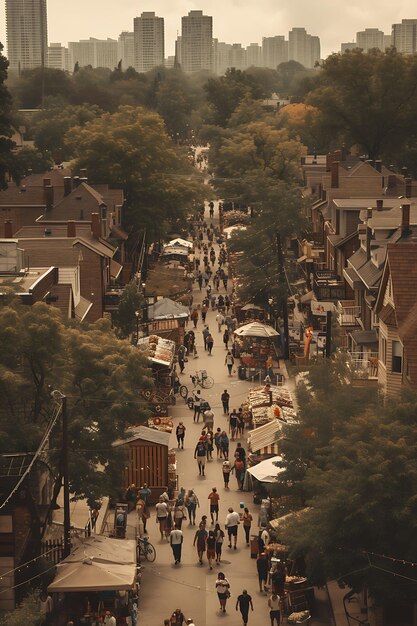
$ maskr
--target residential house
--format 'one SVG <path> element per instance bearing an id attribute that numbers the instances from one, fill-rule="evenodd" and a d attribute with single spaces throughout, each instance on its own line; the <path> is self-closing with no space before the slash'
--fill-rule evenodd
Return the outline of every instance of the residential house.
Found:
<path id="1" fill-rule="evenodd" d="M 379 320 L 379 338 L 378 381 L 387 396 L 395 396 L 405 387 L 417 388 L 417 336 L 415 330 L 417 322 L 417 242 L 413 239 L 409 240 L 405 239 L 396 244 L 388 245 L 386 261 L 384 267 L 382 278 L 375 305 L 375 310 Z"/>

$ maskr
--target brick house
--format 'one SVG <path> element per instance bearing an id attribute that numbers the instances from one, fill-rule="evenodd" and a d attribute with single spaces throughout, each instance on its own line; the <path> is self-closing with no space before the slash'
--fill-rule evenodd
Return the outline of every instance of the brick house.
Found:
<path id="1" fill-rule="evenodd" d="M 379 322 L 379 348 L 378 381 L 387 396 L 394 396 L 400 392 L 403 387 L 417 388 L 417 336 L 415 331 L 417 319 L 417 242 L 413 240 L 403 240 L 395 244 L 388 245 L 387 256 L 380 286 L 375 305 L 375 309 Z"/>

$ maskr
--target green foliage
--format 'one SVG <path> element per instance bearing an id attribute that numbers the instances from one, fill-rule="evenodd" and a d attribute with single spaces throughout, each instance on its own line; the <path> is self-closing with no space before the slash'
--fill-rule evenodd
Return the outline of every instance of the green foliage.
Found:
<path id="1" fill-rule="evenodd" d="M 106 183 L 123 186 L 126 192 L 128 201 L 128 222 L 135 230 L 146 226 L 148 235 L 158 237 L 165 233 L 168 224 L 172 224 L 184 217 L 186 210 L 192 210 L 203 201 L 205 193 L 201 178 L 183 154 L 174 147 L 164 128 L 163 122 L 159 115 L 141 108 L 124 106 L 119 108 L 115 114 L 106 113 L 82 127 L 74 128 L 66 135 L 66 142 L 69 148 L 76 156 L 76 168 L 87 168 L 91 180 L 96 183 Z"/>
<path id="2" fill-rule="evenodd" d="M 417 475 L 415 428 L 417 413 L 417 397 L 401 400 L 388 411 L 367 411 L 350 419 L 342 430 L 332 440 L 324 467 L 313 467 L 308 471 L 306 484 L 311 510 L 285 531 L 285 540 L 290 542 L 295 552 L 305 554 L 308 571 L 316 583 L 323 582 L 327 577 L 338 578 L 357 590 L 366 585 L 376 602 L 409 600 L 416 601 L 416 588 L 399 575 L 414 577 L 414 570 L 377 557 L 367 557 L 363 552 L 391 555 L 399 559 L 412 560 L 417 548 L 415 531 Z"/>
<path id="3" fill-rule="evenodd" d="M 345 141 L 348 145 L 357 144 L 372 159 L 390 155 L 391 152 L 402 148 L 403 142 L 417 132 L 416 120 L 417 56 L 399 54 L 393 47 L 384 52 L 374 49 L 366 53 L 359 49 L 348 51 L 344 55 L 334 54 L 327 58 L 322 65 L 319 84 L 308 96 L 307 103 L 312 104 L 320 110 L 324 126 L 332 133 L 336 142 Z"/>
<path id="4" fill-rule="evenodd" d="M 14 160 L 14 169 L 15 177 L 24 177 L 30 172 L 35 174 L 47 171 L 52 168 L 54 164 L 49 152 L 39 150 L 26 146 L 15 153 Z"/>
<path id="5" fill-rule="evenodd" d="M 8 61 L 2 53 L 3 47 L 0 42 L 0 189 L 7 189 L 6 176 L 11 167 L 13 143 L 10 138 L 12 134 L 11 121 L 11 97 L 7 88 L 4 84 L 7 78 Z"/>
<path id="6" fill-rule="evenodd" d="M 71 91 L 71 78 L 69 74 L 58 69 L 38 67 L 30 70 L 24 70 L 20 76 L 12 76 L 9 81 L 9 87 L 12 93 L 13 97 L 17 102 L 19 108 L 30 109 L 38 108 L 42 103 L 43 97 L 54 96 L 59 96 L 65 99 L 69 98 Z"/>
<path id="7" fill-rule="evenodd" d="M 44 623 L 44 616 L 40 613 L 39 602 L 39 595 L 37 592 L 33 592 L 24 598 L 20 604 L 13 612 L 5 614 L 0 620 L 0 626 L 39 626 Z"/>
<path id="8" fill-rule="evenodd" d="M 211 122 L 220 126 L 226 126 L 232 114 L 240 102 L 248 95 L 255 99 L 265 98 L 267 94 L 263 91 L 262 87 L 250 73 L 232 68 L 227 70 L 225 75 L 217 78 L 210 78 L 204 88 L 205 88 L 207 99 L 212 108 L 213 113 Z"/>
<path id="9" fill-rule="evenodd" d="M 101 320 L 90 326 L 64 325 L 59 310 L 42 303 L 27 307 L 14 303 L 0 307 L 0 338 L 2 349 L 0 356 L 0 448 L 1 452 L 30 451 L 36 449 L 48 422 L 56 409 L 49 395 L 49 385 L 62 391 L 68 398 L 69 439 L 71 443 L 70 468 L 71 491 L 79 498 L 86 498 L 91 502 L 99 501 L 103 495 L 117 495 L 125 460 L 121 448 L 112 448 L 112 442 L 122 436 L 129 425 L 143 422 L 147 415 L 145 404 L 139 400 L 141 390 L 151 387 L 152 382 L 146 361 L 137 349 L 115 337 L 107 320 Z M 60 481 L 60 421 L 51 436 L 49 462 L 56 480 Z M 97 466 L 103 471 L 96 471 Z"/>
<path id="10" fill-rule="evenodd" d="M 140 316 L 142 319 L 142 307 L 144 303 L 143 297 L 138 290 L 137 282 L 133 279 L 124 289 L 120 300 L 118 308 L 113 317 L 113 321 L 121 337 L 127 337 L 135 330 L 137 321 L 136 312 L 140 312 Z"/>
<path id="11" fill-rule="evenodd" d="M 299 101 L 303 96 L 305 94 L 313 88 L 318 78 L 318 70 L 308 69 L 301 64 L 293 60 L 279 64 L 277 68 L 277 90 L 281 95 L 289 97 L 294 101 Z"/>

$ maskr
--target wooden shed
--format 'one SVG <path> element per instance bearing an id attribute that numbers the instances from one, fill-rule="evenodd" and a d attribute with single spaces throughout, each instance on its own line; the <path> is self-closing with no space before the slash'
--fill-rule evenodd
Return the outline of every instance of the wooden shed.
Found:
<path id="1" fill-rule="evenodd" d="M 142 425 L 128 431 L 126 439 L 117 440 L 112 446 L 127 446 L 129 457 L 128 465 L 123 476 L 123 487 L 124 489 L 129 485 L 134 483 L 139 489 L 145 482 L 152 491 L 151 503 L 157 502 L 159 497 L 168 487 L 168 450 L 170 433 L 157 430 Z"/>

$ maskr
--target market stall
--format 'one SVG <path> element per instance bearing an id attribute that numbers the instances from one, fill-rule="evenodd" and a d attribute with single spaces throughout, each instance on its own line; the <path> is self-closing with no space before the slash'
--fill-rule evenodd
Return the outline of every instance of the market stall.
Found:
<path id="1" fill-rule="evenodd" d="M 241 362 L 239 369 L 239 378 L 244 379 L 249 379 L 256 376 L 265 377 L 267 373 L 266 368 L 266 360 L 270 357 L 276 358 L 281 356 L 281 343 L 279 333 L 271 326 L 258 322 L 251 322 L 241 326 L 234 331 L 235 345 L 235 355 L 240 358 Z"/>
<path id="2" fill-rule="evenodd" d="M 173 404 L 174 400 L 173 387 L 172 383 L 173 379 L 173 365 L 176 346 L 175 342 L 155 335 L 150 336 L 139 339 L 136 346 L 145 353 L 149 360 L 152 368 L 152 373 L 155 384 L 154 390 L 143 390 L 142 395 L 147 401 L 152 412 L 156 415 L 168 415 L 168 405 Z"/>
<path id="3" fill-rule="evenodd" d="M 258 321 L 263 322 L 266 316 L 265 311 L 263 308 L 253 303 L 249 303 L 242 306 L 238 305 L 240 304 L 235 305 L 236 313 L 238 321 L 242 323 L 248 323 L 254 321 Z"/>
<path id="4" fill-rule="evenodd" d="M 282 429 L 283 425 L 281 420 L 277 419 L 274 419 L 249 432 L 248 437 L 248 450 L 251 454 L 264 455 L 277 455 L 279 452 L 279 441 L 282 437 Z"/>
<path id="5" fill-rule="evenodd" d="M 114 447 L 125 446 L 128 452 L 128 464 L 121 478 L 121 486 L 124 492 L 128 485 L 134 484 L 140 488 L 146 482 L 152 493 L 150 502 L 154 503 L 158 501 L 159 496 L 170 486 L 169 473 L 173 468 L 169 468 L 168 450 L 170 433 L 145 426 L 140 426 L 129 430 L 126 434 L 126 438 L 117 440 L 112 444 Z"/>
<path id="6" fill-rule="evenodd" d="M 293 422 L 297 420 L 297 414 L 293 404 L 293 400 L 290 391 L 285 387 L 270 385 L 265 385 L 252 388 L 249 392 L 247 401 L 241 405 L 246 423 L 254 427 L 255 429 L 267 423 L 277 419 L 289 423 Z"/>

